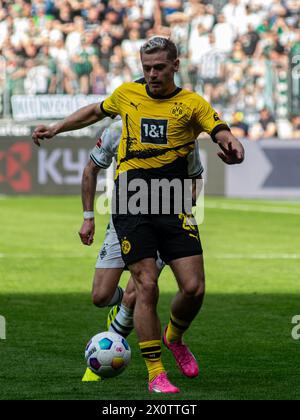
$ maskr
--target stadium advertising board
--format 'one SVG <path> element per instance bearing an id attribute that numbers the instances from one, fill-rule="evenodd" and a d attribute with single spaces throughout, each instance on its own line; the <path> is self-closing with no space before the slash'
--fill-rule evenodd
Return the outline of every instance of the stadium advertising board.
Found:
<path id="1" fill-rule="evenodd" d="M 225 195 L 231 197 L 268 198 L 287 198 L 300 199 L 300 144 L 292 140 L 286 140 L 282 141 L 278 140 L 266 140 L 258 142 L 244 142 L 245 152 L 246 158 L 242 165 L 232 166 L 228 166 L 226 169 Z"/>
<path id="2" fill-rule="evenodd" d="M 24 139 L 18 137 L 0 138 L 0 194 L 47 194 L 78 194 L 83 170 L 89 158 L 89 153 L 95 142 L 93 138 L 60 138 L 48 143 L 46 147 L 37 148 L 30 139 Z"/>
<path id="3" fill-rule="evenodd" d="M 106 97 L 97 95 L 69 95 L 61 94 L 63 95 L 56 94 L 58 95 L 12 95 L 11 102 L 13 119 L 19 121 L 23 121 L 45 119 L 59 119 L 67 116 L 84 106 L 97 102 L 100 102 Z"/>

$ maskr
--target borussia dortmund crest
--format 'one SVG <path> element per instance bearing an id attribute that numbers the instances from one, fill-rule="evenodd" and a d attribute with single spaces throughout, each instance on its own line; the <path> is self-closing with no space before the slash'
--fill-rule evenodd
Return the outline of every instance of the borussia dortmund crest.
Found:
<path id="1" fill-rule="evenodd" d="M 131 248 L 131 244 L 125 237 L 122 241 L 122 253 L 126 255 L 130 252 Z"/>
<path id="2" fill-rule="evenodd" d="M 186 105 L 180 102 L 175 102 L 173 107 L 171 109 L 171 113 L 174 117 L 178 118 L 182 117 L 185 113 L 186 109 Z"/>

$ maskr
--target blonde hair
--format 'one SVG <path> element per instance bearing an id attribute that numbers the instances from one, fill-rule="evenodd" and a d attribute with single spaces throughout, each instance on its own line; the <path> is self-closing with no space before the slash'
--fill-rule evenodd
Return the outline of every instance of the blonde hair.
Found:
<path id="1" fill-rule="evenodd" d="M 172 60 L 176 60 L 178 57 L 178 51 L 176 46 L 174 42 L 169 38 L 162 36 L 154 36 L 150 38 L 141 46 L 140 50 L 140 54 L 150 54 L 154 53 L 158 51 L 167 51 L 168 55 L 168 59 Z"/>

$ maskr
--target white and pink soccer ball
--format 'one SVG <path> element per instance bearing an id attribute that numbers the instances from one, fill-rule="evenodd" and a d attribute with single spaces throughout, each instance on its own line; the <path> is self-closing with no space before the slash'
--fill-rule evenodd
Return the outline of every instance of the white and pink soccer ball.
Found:
<path id="1" fill-rule="evenodd" d="M 96 374 L 104 378 L 109 378 L 114 377 L 123 372 L 130 362 L 131 358 L 131 350 L 129 345 L 125 338 L 115 333 L 107 331 L 98 334 L 93 337 L 92 338 L 87 345 L 85 351 L 85 357 L 88 367 Z"/>

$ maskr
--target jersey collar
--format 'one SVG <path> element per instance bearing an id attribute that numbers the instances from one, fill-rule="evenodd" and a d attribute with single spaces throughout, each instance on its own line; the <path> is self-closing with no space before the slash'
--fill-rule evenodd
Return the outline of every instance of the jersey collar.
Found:
<path id="1" fill-rule="evenodd" d="M 146 86 L 146 91 L 148 95 L 149 96 L 154 99 L 169 99 L 175 96 L 180 92 L 181 92 L 182 88 L 178 87 L 171 93 L 168 95 L 164 96 L 160 95 L 156 95 L 152 93 L 151 92 L 147 84 Z"/>

